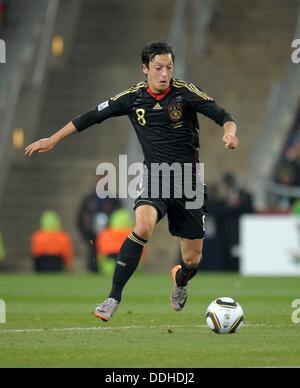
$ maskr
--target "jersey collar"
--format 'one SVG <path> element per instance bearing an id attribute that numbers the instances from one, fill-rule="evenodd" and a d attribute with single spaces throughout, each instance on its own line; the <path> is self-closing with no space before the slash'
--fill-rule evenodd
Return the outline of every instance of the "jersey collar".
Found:
<path id="1" fill-rule="evenodd" d="M 168 87 L 163 93 L 157 94 L 152 91 L 149 85 L 148 84 L 147 91 L 155 100 L 160 101 L 171 91 L 172 80 L 170 84 Z"/>

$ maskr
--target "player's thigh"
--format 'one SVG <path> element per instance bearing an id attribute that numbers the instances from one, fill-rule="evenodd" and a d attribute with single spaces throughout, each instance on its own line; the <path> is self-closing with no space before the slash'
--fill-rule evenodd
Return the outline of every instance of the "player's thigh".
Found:
<path id="1" fill-rule="evenodd" d="M 186 264 L 192 266 L 192 267 L 197 266 L 199 265 L 202 259 L 203 243 L 203 239 L 198 239 L 192 240 L 184 238 L 181 238 L 180 241 L 182 256 L 183 259 Z"/>
<path id="2" fill-rule="evenodd" d="M 134 230 L 135 233 L 140 237 L 146 240 L 150 239 L 157 223 L 158 215 L 156 208 L 150 205 L 141 205 L 135 210 L 136 220 L 136 224 Z"/>

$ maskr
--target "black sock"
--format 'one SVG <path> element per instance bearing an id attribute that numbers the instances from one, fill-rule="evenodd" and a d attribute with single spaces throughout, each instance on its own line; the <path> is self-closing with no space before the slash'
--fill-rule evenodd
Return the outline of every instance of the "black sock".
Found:
<path id="1" fill-rule="evenodd" d="M 126 284 L 130 278 L 137 268 L 141 258 L 143 251 L 143 249 L 148 242 L 138 236 L 133 232 L 124 242 L 119 253 L 117 263 L 114 274 L 113 279 L 113 283 L 111 291 L 109 297 L 113 298 L 119 302 L 121 301 L 121 297 L 123 289 Z"/>
<path id="2" fill-rule="evenodd" d="M 198 266 L 195 268 L 194 268 L 187 266 L 183 261 L 182 264 L 182 268 L 176 272 L 176 283 L 178 287 L 183 287 L 187 285 L 188 281 L 192 279 L 196 274 L 198 271 L 199 266 Z"/>

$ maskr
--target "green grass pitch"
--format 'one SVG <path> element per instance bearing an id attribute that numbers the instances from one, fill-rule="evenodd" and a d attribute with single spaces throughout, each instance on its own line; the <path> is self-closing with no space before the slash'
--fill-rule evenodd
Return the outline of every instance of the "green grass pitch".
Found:
<path id="1" fill-rule="evenodd" d="M 105 323 L 94 318 L 93 311 L 95 304 L 103 300 L 110 288 L 111 281 L 110 277 L 91 275 L 0 275 L 0 298 L 6 302 L 7 322 L 0 325 L 0 367 L 104 367 L 108 368 L 127 367 L 171 368 L 200 367 L 300 367 L 300 324 L 293 323 L 291 317 L 293 312 L 292 305 L 293 300 L 300 299 L 300 278 L 245 278 L 230 274 L 211 274 L 203 273 L 193 279 L 189 287 L 189 297 L 185 309 L 178 313 L 171 310 L 169 302 L 171 280 L 168 275 L 146 274 L 139 273 L 133 277 L 125 289 L 123 300 L 117 313 L 111 322 Z M 235 298 L 245 309 L 246 325 L 239 333 L 232 335 L 216 335 L 205 326 L 205 311 L 211 301 L 220 296 L 229 296 Z"/>

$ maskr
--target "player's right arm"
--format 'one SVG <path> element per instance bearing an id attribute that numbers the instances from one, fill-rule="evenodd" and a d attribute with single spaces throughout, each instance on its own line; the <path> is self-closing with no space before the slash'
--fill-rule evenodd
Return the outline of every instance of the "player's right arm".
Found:
<path id="1" fill-rule="evenodd" d="M 41 139 L 37 141 L 26 147 L 25 152 L 25 156 L 32 156 L 33 154 L 37 152 L 39 153 L 43 153 L 51 151 L 57 144 L 66 138 L 77 132 L 77 130 L 73 123 L 74 122 L 69 122 L 69 123 L 50 137 L 49 138 Z"/>
<path id="2" fill-rule="evenodd" d="M 131 104 L 132 98 L 132 93 L 130 93 L 131 89 L 128 90 L 97 106 L 96 108 L 84 113 L 77 117 L 51 136 L 51 137 L 39 140 L 26 147 L 25 152 L 25 156 L 31 156 L 35 153 L 43 153 L 51 151 L 59 142 L 76 133 L 81 132 L 95 124 L 99 124 L 105 120 L 111 117 L 126 115 Z"/>

